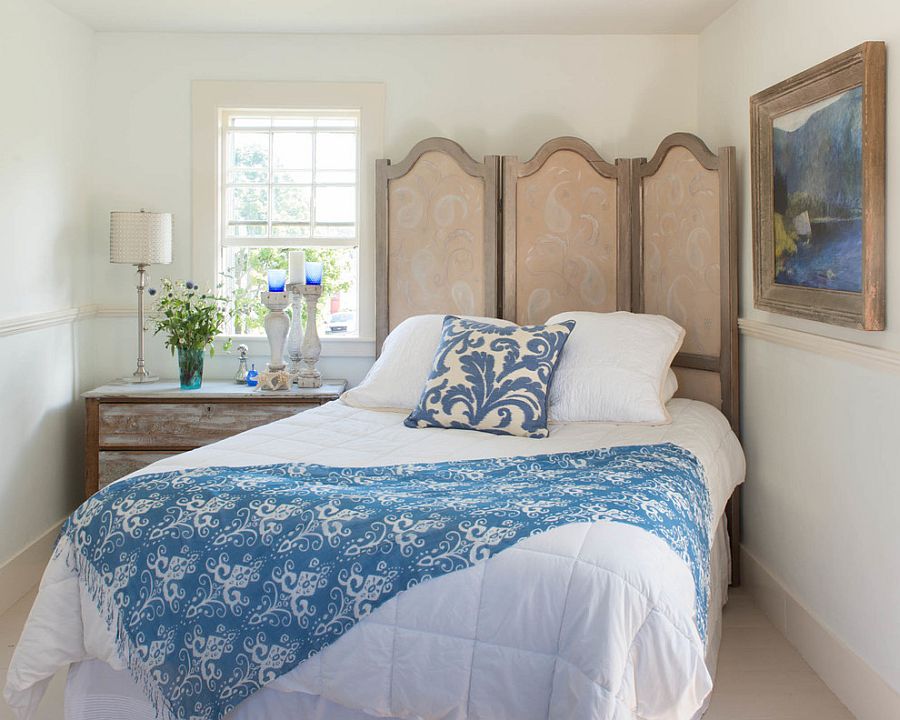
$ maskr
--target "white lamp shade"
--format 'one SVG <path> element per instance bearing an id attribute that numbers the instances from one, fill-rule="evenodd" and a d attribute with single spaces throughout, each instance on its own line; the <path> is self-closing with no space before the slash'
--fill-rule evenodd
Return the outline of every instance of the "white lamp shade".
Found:
<path id="1" fill-rule="evenodd" d="M 172 262 L 172 215 L 168 213 L 142 212 L 110 212 L 110 262 L 138 265 L 161 264 L 168 264 Z"/>

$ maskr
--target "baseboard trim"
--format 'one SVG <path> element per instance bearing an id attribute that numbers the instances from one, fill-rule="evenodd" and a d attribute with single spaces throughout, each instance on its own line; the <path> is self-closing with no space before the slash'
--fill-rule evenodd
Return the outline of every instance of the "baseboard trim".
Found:
<path id="1" fill-rule="evenodd" d="M 45 568 L 51 556 L 54 545 L 64 520 L 60 520 L 37 539 L 0 567 L 0 615 L 7 610 L 39 583 Z"/>
<path id="2" fill-rule="evenodd" d="M 776 576 L 746 548 L 741 546 L 742 584 L 765 614 L 858 720 L 883 720 L 890 717 L 900 717 L 900 694 L 892 687 L 869 665 L 830 631 L 825 624 L 799 602 Z"/>
<path id="3" fill-rule="evenodd" d="M 743 335 L 841 360 L 847 361 L 885 372 L 900 373 L 900 351 L 889 349 L 885 349 L 791 329 L 747 318 L 740 318 L 738 322 L 740 330 Z"/>

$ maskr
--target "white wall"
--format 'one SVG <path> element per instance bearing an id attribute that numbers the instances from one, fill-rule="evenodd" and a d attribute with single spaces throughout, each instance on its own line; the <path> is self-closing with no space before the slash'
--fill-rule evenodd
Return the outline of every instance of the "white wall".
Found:
<path id="1" fill-rule="evenodd" d="M 0 8 L 0 86 L 4 90 L 0 117 L 0 215 L 3 219 L 2 243 L 3 259 L 0 263 L 0 321 L 69 308 L 83 303 L 89 294 L 89 270 L 86 258 L 87 196 L 85 166 L 88 131 L 89 81 L 93 59 L 92 32 L 41 0 L 5 0 Z M 0 565 L 44 532 L 69 511 L 80 494 L 81 472 L 80 414 L 78 402 L 76 330 L 71 323 L 0 336 L 0 372 L 2 392 L 0 414 Z"/>
<path id="2" fill-rule="evenodd" d="M 145 207 L 175 213 L 175 262 L 170 268 L 154 268 L 155 275 L 190 276 L 190 83 L 192 79 L 360 81 L 384 82 L 386 89 L 386 155 L 399 161 L 417 140 L 439 134 L 458 140 L 475 158 L 488 153 L 531 155 L 545 139 L 572 133 L 592 142 L 605 157 L 652 154 L 659 141 L 671 131 L 696 129 L 697 37 L 685 36 L 456 37 L 112 34 L 97 35 L 91 254 L 97 303 L 122 307 L 134 302 L 129 269 L 108 265 L 106 239 L 109 210 Z M 133 323 L 130 319 L 98 320 L 98 362 L 92 372 L 98 381 L 133 365 Z M 358 381 L 372 362 L 367 358 L 334 358 L 323 361 L 325 373 Z M 154 339 L 149 352 L 152 370 L 173 376 L 176 364 Z M 230 376 L 236 367 L 233 357 L 211 362 L 211 375 Z"/>
<path id="3" fill-rule="evenodd" d="M 900 374 L 867 368 L 747 336 L 743 340 L 743 428 L 749 475 L 745 492 L 744 543 L 821 622 L 900 692 L 900 451 L 898 413 L 900 405 Z M 896 0 L 861 0 L 851 3 L 828 0 L 742 0 L 700 35 L 699 133 L 712 145 L 736 144 L 742 184 L 742 316 L 776 325 L 900 351 L 900 257 L 900 226 L 894 215 L 900 179 L 900 72 L 888 72 L 888 225 L 887 246 L 888 330 L 880 333 L 866 333 L 763 312 L 753 308 L 748 98 L 754 93 L 866 40 L 887 40 L 890 65 L 898 60 L 890 54 L 900 46 L 900 15 Z"/>

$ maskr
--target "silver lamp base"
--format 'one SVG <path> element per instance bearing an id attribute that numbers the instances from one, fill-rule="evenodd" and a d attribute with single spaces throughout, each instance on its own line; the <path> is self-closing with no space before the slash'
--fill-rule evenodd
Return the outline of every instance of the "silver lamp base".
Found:
<path id="1" fill-rule="evenodd" d="M 159 377 L 151 374 L 143 368 L 139 368 L 130 376 L 123 378 L 123 382 L 134 383 L 147 383 L 159 381 Z"/>
<path id="2" fill-rule="evenodd" d="M 144 307 L 143 298 L 146 285 L 146 264 L 137 264 L 137 272 L 138 280 L 136 288 L 137 292 L 138 310 L 137 320 L 138 324 L 138 349 L 137 366 L 135 371 L 131 376 L 123 378 L 124 381 L 130 383 L 146 383 L 158 381 L 158 376 L 151 375 L 145 368 L 144 355 Z"/>

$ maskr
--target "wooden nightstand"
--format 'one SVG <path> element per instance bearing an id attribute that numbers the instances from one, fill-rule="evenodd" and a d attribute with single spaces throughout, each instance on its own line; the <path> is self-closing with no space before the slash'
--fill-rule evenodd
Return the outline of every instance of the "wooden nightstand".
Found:
<path id="1" fill-rule="evenodd" d="M 177 382 L 159 382 L 143 384 L 109 384 L 84 393 L 86 420 L 85 498 L 111 482 L 163 458 L 203 446 L 244 431 L 303 411 L 338 398 L 347 386 L 346 380 L 325 380 L 321 388 L 295 388 L 290 391 L 264 392 L 228 381 L 205 381 L 199 390 L 181 391 Z"/>

